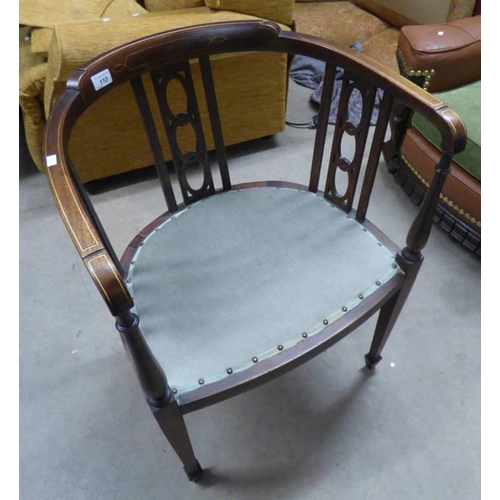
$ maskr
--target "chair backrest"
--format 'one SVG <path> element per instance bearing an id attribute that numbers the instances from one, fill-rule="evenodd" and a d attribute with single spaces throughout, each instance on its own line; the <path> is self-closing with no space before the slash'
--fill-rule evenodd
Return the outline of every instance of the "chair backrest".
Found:
<path id="1" fill-rule="evenodd" d="M 376 173 L 393 108 L 398 102 L 426 117 L 441 132 L 443 155 L 436 169 L 436 175 L 420 212 L 410 230 L 404 252 L 407 259 L 418 260 L 429 235 L 434 209 L 453 155 L 464 148 L 466 133 L 461 119 L 437 99 L 388 69 L 349 49 L 334 46 L 320 39 L 282 30 L 277 24 L 261 21 L 212 24 L 160 33 L 121 46 L 91 61 L 68 81 L 67 89 L 54 108 L 47 129 L 45 152 L 48 179 L 64 221 L 83 260 L 114 316 L 130 309 L 132 300 L 123 282 L 122 269 L 76 172 L 72 167 L 67 147 L 71 131 L 85 110 L 104 95 L 121 85 L 131 85 L 144 123 L 158 175 L 169 212 L 174 213 L 182 206 L 211 195 L 218 189 L 231 190 L 231 182 L 217 102 L 217 91 L 211 71 L 211 59 L 226 53 L 254 51 L 267 51 L 306 56 L 324 61 L 326 66 L 308 189 L 317 193 L 327 141 L 328 123 L 337 68 L 343 69 L 338 111 L 323 195 L 346 212 L 353 212 L 360 223 L 365 220 Z M 183 201 L 176 199 L 169 170 L 163 159 L 160 141 L 152 106 L 158 107 L 171 151 Z M 200 97 L 206 99 L 220 177 L 220 186 L 216 182 L 211 167 L 198 105 Z M 355 91 L 362 98 L 362 114 L 358 124 L 353 124 L 348 115 L 349 100 Z M 169 85 L 180 86 L 185 95 L 185 110 L 172 109 L 169 99 Z M 373 110 L 377 96 L 383 94 L 366 165 L 363 165 Z M 355 141 L 355 154 L 351 161 L 342 156 L 342 141 L 345 134 L 353 136 Z M 194 147 L 187 152 L 179 145 L 178 133 L 188 127 L 194 138 Z M 201 97 L 194 92 L 192 70 L 193 64 L 199 65 L 205 95 Z M 190 183 L 188 173 L 199 165 L 203 173 L 201 185 L 195 189 Z M 347 176 L 347 188 L 339 188 L 336 180 L 340 171 Z M 146 87 L 154 89 L 155 103 Z M 363 183 L 358 182 L 363 171 Z"/>

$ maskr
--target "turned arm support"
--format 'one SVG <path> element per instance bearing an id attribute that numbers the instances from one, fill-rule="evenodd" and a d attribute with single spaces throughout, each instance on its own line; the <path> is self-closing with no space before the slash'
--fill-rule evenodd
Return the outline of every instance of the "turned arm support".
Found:
<path id="1" fill-rule="evenodd" d="M 454 155 L 464 150 L 466 145 L 467 132 L 464 124 L 460 117 L 442 102 L 440 107 L 437 103 L 437 115 L 441 120 L 437 121 L 431 120 L 441 133 L 442 139 L 441 147 L 442 155 L 435 169 L 435 173 L 420 209 L 407 235 L 406 246 L 402 252 L 406 260 L 414 262 L 422 259 L 421 252 L 428 240 L 432 227 L 434 215 L 440 195 Z"/>
<path id="2" fill-rule="evenodd" d="M 116 317 L 116 325 L 128 356 L 131 361 L 148 402 L 155 407 L 162 407 L 170 402 L 172 395 L 165 374 L 150 350 L 141 331 L 138 317 L 129 310 L 133 307 L 133 302 L 122 275 L 121 266 L 95 213 L 81 185 L 75 177 L 66 154 L 67 149 L 68 133 L 75 119 L 86 105 L 80 93 L 76 91 L 65 93 L 54 109 L 54 116 L 59 116 L 60 122 L 49 120 L 45 146 L 45 169 L 51 190 L 65 225 L 81 258 L 112 315 Z M 55 123 L 60 125 L 60 131 L 53 128 Z"/>
<path id="3" fill-rule="evenodd" d="M 481 15 L 437 24 L 425 25 L 412 25 L 404 26 L 400 31 L 397 49 L 397 59 L 401 75 L 431 93 L 450 90 L 476 81 L 481 78 Z M 390 148 L 392 157 L 389 171 L 393 172 L 399 169 L 399 152 L 407 129 L 411 124 L 412 112 L 405 106 L 401 104 L 394 109 L 391 122 L 392 134 Z"/>
<path id="4" fill-rule="evenodd" d="M 128 356 L 131 361 L 147 400 L 153 407 L 161 407 L 169 403 L 172 396 L 165 374 L 150 350 L 141 331 L 138 317 L 129 311 L 133 306 L 133 301 L 124 281 L 120 264 L 95 213 L 69 164 L 69 160 L 65 153 L 68 136 L 67 131 L 71 129 L 72 116 L 77 116 L 77 112 L 68 117 L 68 109 L 77 110 L 84 105 L 81 95 L 77 91 L 65 93 L 54 109 L 54 115 L 62 113 L 61 131 L 52 130 L 55 121 L 49 121 L 45 147 L 45 168 L 49 184 L 65 225 L 81 258 L 112 315 L 116 317 L 116 325 Z"/>

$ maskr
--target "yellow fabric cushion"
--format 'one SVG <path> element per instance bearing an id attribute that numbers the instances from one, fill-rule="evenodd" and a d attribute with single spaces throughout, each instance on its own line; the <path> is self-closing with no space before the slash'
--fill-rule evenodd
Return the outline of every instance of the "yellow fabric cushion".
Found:
<path id="1" fill-rule="evenodd" d="M 35 53 L 31 50 L 33 30 L 29 26 L 24 26 L 19 29 L 19 72 L 20 74 L 27 69 L 38 64 L 45 62 L 44 58 L 39 54 Z"/>
<path id="2" fill-rule="evenodd" d="M 472 16 L 477 0 L 451 0 L 450 7 L 447 20 L 449 21 L 461 19 Z"/>
<path id="3" fill-rule="evenodd" d="M 125 14 L 135 12 L 145 12 L 145 9 L 140 6 L 135 0 L 87 0 L 83 1 L 61 0 L 57 1 L 51 0 L 20 0 L 19 5 L 19 24 L 29 26 L 51 28 L 55 23 L 76 20 L 81 21 L 87 19 L 93 19 L 107 15 Z"/>
<path id="4" fill-rule="evenodd" d="M 22 72 L 19 82 L 19 103 L 23 113 L 23 121 L 27 144 L 32 158 L 37 167 L 42 171 L 43 165 L 42 152 L 43 144 L 45 117 L 43 105 L 43 94 L 45 77 L 47 66 L 46 62 L 31 67 Z"/>
<path id="5" fill-rule="evenodd" d="M 34 53 L 46 56 L 47 55 L 50 44 L 51 37 L 53 32 L 51 28 L 34 28 L 31 32 L 31 51 Z"/>
<path id="6" fill-rule="evenodd" d="M 390 28 L 372 37 L 363 44 L 363 53 L 368 56 L 394 71 L 399 73 L 398 65 L 396 56 L 396 52 L 399 36 L 399 30 L 395 28 Z"/>
<path id="7" fill-rule="evenodd" d="M 295 0 L 255 0 L 251 1 L 247 0 L 205 0 L 205 4 L 212 9 L 221 10 L 227 10 L 249 14 L 266 19 L 274 21 L 290 26 L 293 22 L 293 17 Z"/>
<path id="8" fill-rule="evenodd" d="M 189 8 L 201 7 L 205 5 L 204 0 L 145 0 L 146 9 L 150 12 L 165 11 L 182 9 Z"/>
<path id="9" fill-rule="evenodd" d="M 124 15 L 131 15 L 139 13 L 145 13 L 148 11 L 142 7 L 134 0 L 112 0 L 103 12 L 101 17 L 108 17 Z"/>
<path id="10" fill-rule="evenodd" d="M 81 20 L 94 18 L 100 16 L 110 2 L 110 0 L 89 0 L 76 2 L 68 0 L 64 1 L 44 0 L 20 0 L 19 5 L 19 23 L 23 25 L 38 27 L 45 27 L 49 28 L 58 22 L 77 19 Z"/>
<path id="11" fill-rule="evenodd" d="M 333 2 L 301 3 L 295 4 L 295 18 L 297 31 L 321 37 L 344 46 L 348 46 L 356 42 L 363 43 L 371 37 L 384 31 L 389 28 L 389 24 L 348 1 Z"/>

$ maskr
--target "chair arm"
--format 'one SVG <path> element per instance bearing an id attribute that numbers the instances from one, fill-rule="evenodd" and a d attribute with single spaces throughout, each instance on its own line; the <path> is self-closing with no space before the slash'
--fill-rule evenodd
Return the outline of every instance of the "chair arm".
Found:
<path id="1" fill-rule="evenodd" d="M 83 190 L 74 179 L 74 173 L 70 167 L 68 158 L 60 152 L 65 150 L 64 145 L 68 140 L 68 126 L 63 127 L 60 135 L 53 130 L 55 121 L 49 121 L 47 127 L 44 162 L 48 183 L 51 189 L 58 209 L 68 232 L 72 239 L 76 249 L 113 316 L 117 316 L 130 310 L 133 306 L 133 300 L 127 288 L 122 276 L 121 266 L 95 213 Z M 82 100 L 79 95 L 75 100 L 75 95 L 66 93 L 58 102 L 53 111 L 54 116 L 65 114 L 63 110 L 68 101 Z M 71 119 L 67 118 L 64 125 L 71 124 Z M 76 102 L 77 106 L 86 106 L 82 103 Z"/>
<path id="2" fill-rule="evenodd" d="M 430 92 L 436 92 L 452 89 L 479 80 L 481 76 L 481 15 L 440 24 L 416 26 L 406 26 L 401 29 L 398 43 L 397 56 L 401 74 L 418 84 Z"/>

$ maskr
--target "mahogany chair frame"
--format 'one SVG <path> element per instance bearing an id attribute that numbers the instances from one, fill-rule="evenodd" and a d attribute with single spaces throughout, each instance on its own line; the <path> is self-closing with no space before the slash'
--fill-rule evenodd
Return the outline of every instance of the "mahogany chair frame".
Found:
<path id="1" fill-rule="evenodd" d="M 189 479 L 198 480 L 203 474 L 190 442 L 183 415 L 221 401 L 266 382 L 294 368 L 331 347 L 379 310 L 379 315 L 371 346 L 365 360 L 367 367 L 372 368 L 380 361 L 382 350 L 410 291 L 423 261 L 422 251 L 429 237 L 434 211 L 453 155 L 465 147 L 466 131 L 460 118 L 443 103 L 407 80 L 359 54 L 310 36 L 283 30 L 276 24 L 262 21 L 211 24 L 155 34 L 119 47 L 91 61 L 68 80 L 66 90 L 54 108 L 48 123 L 45 147 L 47 178 L 62 218 L 81 258 L 113 316 L 124 346 L 134 368 L 148 403 L 162 430 L 182 462 Z M 330 324 L 319 334 L 306 338 L 298 345 L 213 383 L 202 385 L 180 395 L 175 394 L 142 334 L 138 317 L 131 310 L 134 303 L 124 281 L 133 251 L 166 218 L 184 206 L 217 192 L 232 190 L 210 65 L 210 57 L 224 52 L 269 51 L 310 56 L 326 62 L 324 87 L 331 90 L 337 66 L 344 69 L 346 77 L 328 177 L 323 196 L 362 224 L 396 253 L 396 260 L 402 271 L 338 320 Z M 96 100 L 117 86 L 131 82 L 146 127 L 168 211 L 143 230 L 131 244 L 120 261 L 115 253 L 69 158 L 68 145 L 71 130 L 85 110 Z M 423 115 L 435 125 L 442 135 L 443 156 L 437 165 L 433 182 L 408 233 L 405 247 L 401 250 L 365 218 L 387 127 L 393 106 L 399 102 Z M 191 86 L 187 61 L 196 58 L 201 68 L 223 186 L 216 188 L 211 172 Z M 163 112 L 165 126 L 183 196 L 183 203 L 177 203 L 155 130 L 141 78 L 147 72 L 152 77 Z M 315 141 L 309 185 L 301 188 L 319 193 L 319 180 L 326 141 L 331 93 L 323 92 Z M 384 94 L 356 210 L 353 206 L 376 88 L 383 88 Z M 193 109 L 188 113 L 173 116 L 163 96 L 162 89 L 172 77 L 181 80 Z M 362 93 L 366 107 L 359 130 L 350 123 L 345 115 L 345 106 L 353 87 Z M 189 121 L 196 132 L 197 146 L 195 153 L 183 154 L 176 144 L 175 129 Z M 351 163 L 344 160 L 339 153 L 340 141 L 343 132 L 356 137 L 356 155 Z M 197 190 L 192 190 L 185 175 L 193 163 L 202 165 L 204 175 L 203 185 Z M 348 187 L 345 195 L 339 195 L 335 185 L 336 168 L 348 173 Z M 253 185 L 283 186 L 287 183 L 264 181 Z"/>

